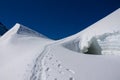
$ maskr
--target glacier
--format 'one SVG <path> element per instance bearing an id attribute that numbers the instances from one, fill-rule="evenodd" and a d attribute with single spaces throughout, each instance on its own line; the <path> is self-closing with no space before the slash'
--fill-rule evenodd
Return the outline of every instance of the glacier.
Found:
<path id="1" fill-rule="evenodd" d="M 120 80 L 120 69 L 119 71 L 120 63 L 120 40 L 119 42 L 120 36 L 120 9 L 117 9 L 117 10 L 85 29 L 71 36 L 58 40 L 53 40 L 33 30 L 18 23 L 14 24 L 16 25 L 8 31 L 3 35 L 0 38 L 0 48 L 1 46 L 0 53 L 0 80 Z"/>

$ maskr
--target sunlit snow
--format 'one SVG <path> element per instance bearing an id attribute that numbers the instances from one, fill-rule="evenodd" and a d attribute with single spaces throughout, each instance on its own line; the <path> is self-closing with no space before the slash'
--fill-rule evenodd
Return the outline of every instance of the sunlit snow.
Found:
<path id="1" fill-rule="evenodd" d="M 2 36 L 0 38 L 0 80 L 120 80 L 120 69 L 119 71 L 120 65 L 120 40 L 119 42 L 120 36 L 120 9 L 119 9 L 94 24 L 83 30 L 78 33 L 60 40 L 54 40 L 50 39 L 43 35 L 39 33 L 20 24 L 16 23 L 16 25 L 8 31 Z"/>

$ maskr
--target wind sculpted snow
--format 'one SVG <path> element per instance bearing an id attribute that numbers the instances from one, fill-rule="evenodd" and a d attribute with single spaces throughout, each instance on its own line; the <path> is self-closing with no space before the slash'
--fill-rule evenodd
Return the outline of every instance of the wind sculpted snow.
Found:
<path id="1" fill-rule="evenodd" d="M 119 71 L 120 63 L 120 48 L 119 50 L 120 44 L 119 46 L 120 40 L 119 42 L 120 36 L 120 9 L 119 9 L 94 24 L 90 26 L 86 29 L 78 33 L 66 38 L 58 40 L 52 40 L 37 32 L 22 25 L 17 23 L 14 27 L 4 34 L 0 39 L 0 48 L 1 46 L 0 53 L 0 80 L 120 80 L 120 69 Z"/>

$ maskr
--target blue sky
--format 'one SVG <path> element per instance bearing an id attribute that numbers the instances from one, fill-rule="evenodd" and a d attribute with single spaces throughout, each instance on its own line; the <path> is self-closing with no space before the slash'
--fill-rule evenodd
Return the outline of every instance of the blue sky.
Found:
<path id="1" fill-rule="evenodd" d="M 15 23 L 19 23 L 29 27 L 49 37 L 49 38 L 56 39 L 60 39 L 69 36 L 78 32 L 92 24 L 109 14 L 120 7 L 120 0 L 1 0 L 0 3 L 0 22 L 1 22 L 7 26 L 9 28 L 11 28 Z"/>

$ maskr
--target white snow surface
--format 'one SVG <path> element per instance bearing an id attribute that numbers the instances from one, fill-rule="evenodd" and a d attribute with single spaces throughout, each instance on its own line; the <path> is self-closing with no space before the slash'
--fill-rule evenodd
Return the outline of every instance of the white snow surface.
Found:
<path id="1" fill-rule="evenodd" d="M 37 56 L 38 56 L 40 52 L 41 53 L 44 48 L 44 46 L 52 42 L 52 40 L 45 38 L 43 36 L 39 37 L 41 36 L 38 37 L 38 34 L 37 34 L 29 29 L 27 27 L 28 30 L 23 30 L 21 35 L 21 30 L 20 28 L 26 29 L 26 27 L 23 26 L 19 24 L 16 24 L 16 25 L 0 38 L 0 48 L 1 46 L 0 53 L 0 80 L 27 80 L 27 78 L 29 78 L 31 71 Z M 29 31 L 29 32 L 25 32 L 27 31 Z M 25 35 L 24 33 L 25 33 L 26 33 Z M 27 33 L 29 33 L 28 35 Z"/>
<path id="2" fill-rule="evenodd" d="M 86 29 L 71 36 L 63 39 L 57 40 L 52 40 L 37 32 L 22 25 L 17 23 L 16 25 L 2 36 L 0 38 L 0 80 L 120 80 L 120 69 L 119 71 L 120 65 L 120 40 L 119 42 L 120 36 L 120 9 L 117 9 L 117 10 L 94 24 L 90 26 Z"/>

